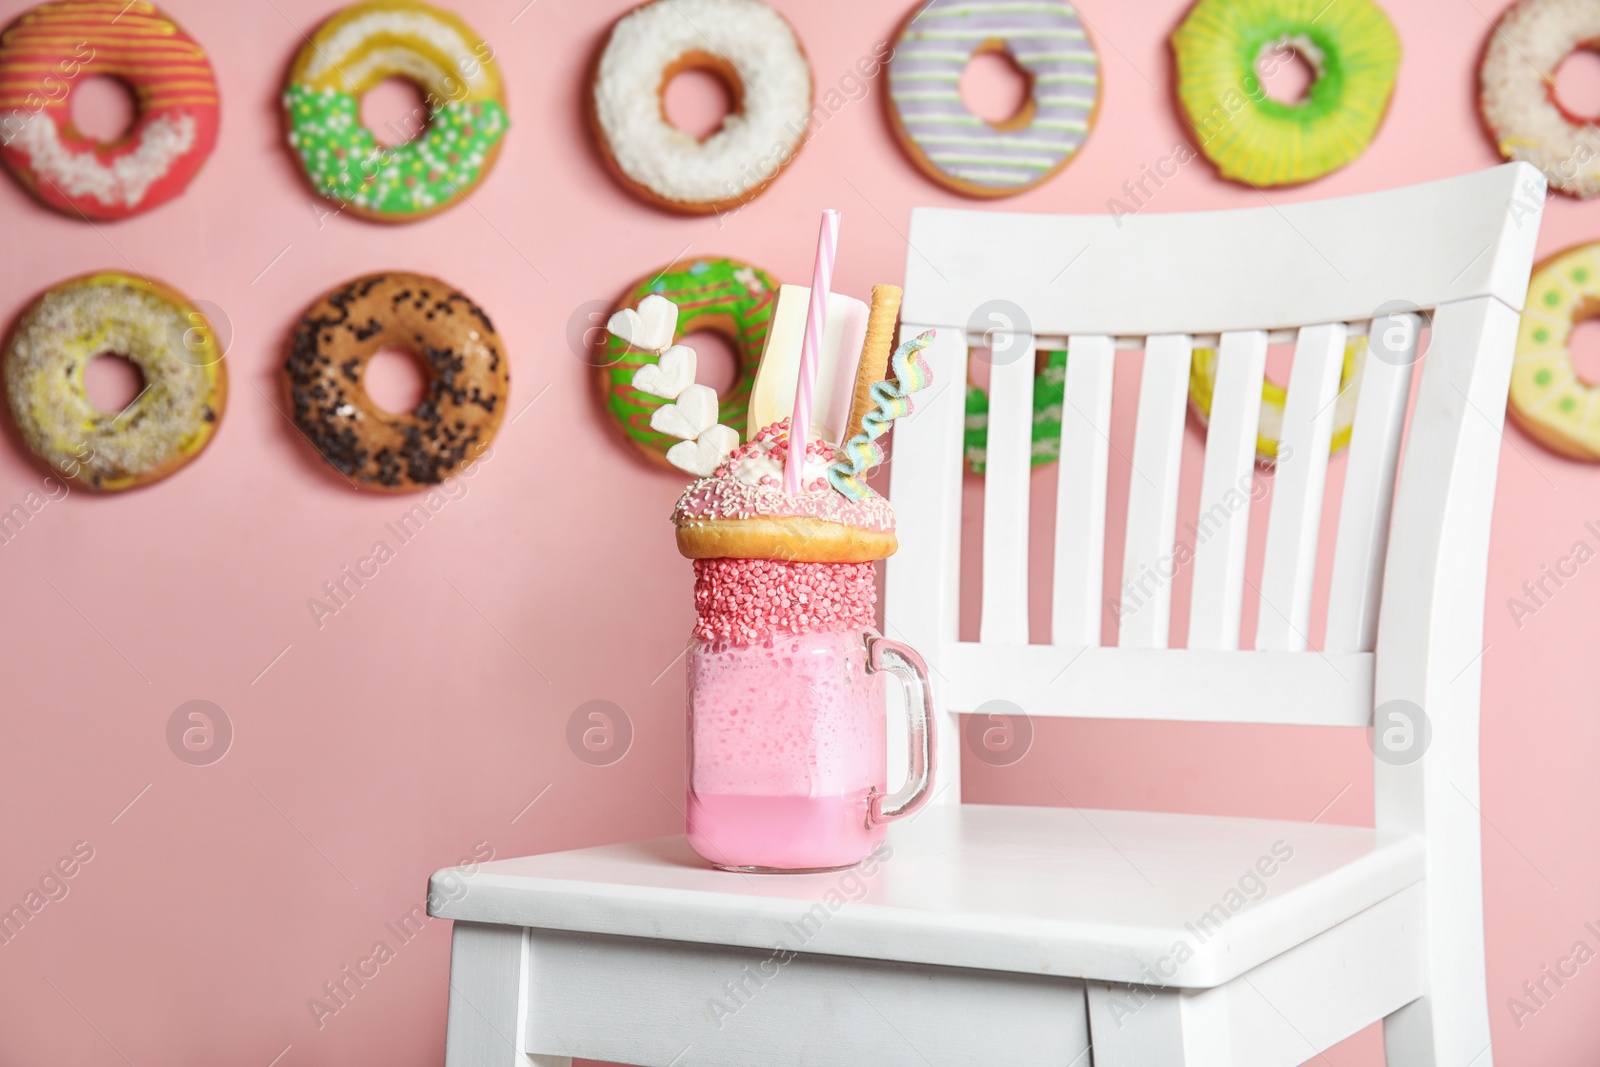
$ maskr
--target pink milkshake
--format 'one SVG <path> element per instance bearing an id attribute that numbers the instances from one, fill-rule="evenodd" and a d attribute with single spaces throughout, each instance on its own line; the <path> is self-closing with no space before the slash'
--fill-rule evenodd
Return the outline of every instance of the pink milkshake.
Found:
<path id="1" fill-rule="evenodd" d="M 718 867 L 746 871 L 832 870 L 856 864 L 884 838 L 885 822 L 920 805 L 926 794 L 929 715 L 917 654 L 875 632 L 875 554 L 893 543 L 893 513 L 881 496 L 850 502 L 817 475 L 835 450 L 824 442 L 813 443 L 800 495 L 785 493 L 780 486 L 787 428 L 780 423 L 762 431 L 712 475 L 691 485 L 674 513 L 680 547 L 695 554 L 696 639 L 686 656 L 689 716 L 688 840 L 697 853 Z M 885 672 L 897 674 L 904 684 L 920 778 L 894 797 L 887 796 Z M 799 536 L 784 520 L 808 521 L 821 537 Z"/>

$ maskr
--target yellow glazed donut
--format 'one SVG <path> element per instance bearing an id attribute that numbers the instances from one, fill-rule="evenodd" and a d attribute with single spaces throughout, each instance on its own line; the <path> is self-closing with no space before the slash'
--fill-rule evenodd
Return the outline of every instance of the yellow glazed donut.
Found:
<path id="1" fill-rule="evenodd" d="M 213 438 L 226 404 L 226 368 L 211 323 L 180 294 L 160 283 L 116 272 L 102 272 L 67 281 L 47 291 L 19 317 L 5 351 L 4 380 L 10 409 L 24 443 L 46 463 L 82 488 L 103 491 L 128 489 L 162 479 L 195 459 Z M 105 353 L 123 356 L 139 368 L 145 389 L 121 412 L 105 414 L 93 405 L 84 388 L 86 364 Z"/>
<path id="2" fill-rule="evenodd" d="M 1349 445 L 1366 354 L 1366 337 L 1356 337 L 1347 341 L 1340 377 L 1340 391 L 1335 403 L 1334 429 L 1329 452 L 1337 452 Z M 1287 395 L 1286 388 L 1265 378 L 1262 385 L 1262 402 L 1258 425 L 1257 456 L 1262 463 L 1269 465 L 1276 461 Z M 1189 397 L 1196 415 L 1203 424 L 1208 420 L 1215 382 L 1217 352 L 1213 349 L 1195 349 L 1190 370 Z"/>
<path id="3" fill-rule="evenodd" d="M 1600 241 L 1567 249 L 1541 262 L 1533 273 L 1520 327 L 1509 397 L 1509 413 L 1528 434 L 1556 452 L 1579 460 L 1600 461 L 1600 388 L 1578 379 L 1568 345 L 1575 324 L 1600 314 Z"/>
<path id="4" fill-rule="evenodd" d="M 457 16 L 417 0 L 366 0 L 341 10 L 322 25 L 298 55 L 291 71 L 283 102 L 290 140 L 315 191 L 363 217 L 380 222 L 411 222 L 443 210 L 467 194 L 492 168 L 509 125 L 502 81 L 490 46 Z M 359 118 L 361 96 L 386 78 L 398 76 L 414 82 L 425 95 L 426 114 L 418 113 L 394 139 L 415 138 L 393 147 L 382 146 Z"/>

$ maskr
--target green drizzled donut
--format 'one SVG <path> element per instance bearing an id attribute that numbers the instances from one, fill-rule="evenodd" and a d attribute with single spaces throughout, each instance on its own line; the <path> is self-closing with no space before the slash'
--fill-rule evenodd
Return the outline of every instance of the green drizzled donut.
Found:
<path id="1" fill-rule="evenodd" d="M 778 284 L 765 271 L 734 259 L 716 258 L 679 262 L 643 279 L 622 296 L 614 310 L 636 307 L 647 295 L 658 294 L 670 300 L 680 309 L 674 342 L 696 331 L 711 331 L 723 336 L 735 349 L 738 365 L 734 382 L 720 396 L 720 422 L 735 429 L 746 442 L 759 427 L 746 427 L 750 396 L 775 307 Z M 602 406 L 623 435 L 650 458 L 666 466 L 665 453 L 678 440 L 650 428 L 651 414 L 667 401 L 632 387 L 635 371 L 659 357 L 630 347 L 624 340 L 608 334 L 601 357 L 600 384 Z"/>
<path id="2" fill-rule="evenodd" d="M 1059 460 L 1067 353 L 1063 350 L 1045 353 L 1045 363 L 1038 371 L 1034 382 L 1031 465 L 1037 467 Z M 977 386 L 969 384 L 966 402 L 966 428 L 964 438 L 964 456 L 973 474 L 982 475 L 986 472 L 989 399 L 986 392 Z"/>
<path id="3" fill-rule="evenodd" d="M 443 209 L 470 192 L 492 166 L 509 125 L 502 81 L 490 46 L 456 15 L 419 0 L 364 0 L 336 12 L 309 39 L 292 66 L 283 100 L 289 138 L 316 192 L 347 207 L 354 214 L 385 222 L 413 221 Z M 411 81 L 424 93 L 425 105 L 399 123 L 395 147 L 382 146 L 358 116 L 362 95 L 391 76 Z"/>

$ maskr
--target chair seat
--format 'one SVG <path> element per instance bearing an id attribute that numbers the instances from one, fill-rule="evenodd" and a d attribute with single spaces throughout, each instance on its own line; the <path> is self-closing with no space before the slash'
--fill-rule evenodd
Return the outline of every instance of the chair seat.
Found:
<path id="1" fill-rule="evenodd" d="M 447 869 L 434 874 L 431 897 L 437 916 L 456 920 L 758 948 L 784 947 L 811 953 L 1192 988 L 1220 985 L 1423 879 L 1421 839 L 1347 826 L 1180 814 L 963 804 L 936 806 L 893 828 L 873 869 L 808 875 L 747 875 L 713 870 L 693 854 L 682 835 L 484 863 L 475 870 Z"/>

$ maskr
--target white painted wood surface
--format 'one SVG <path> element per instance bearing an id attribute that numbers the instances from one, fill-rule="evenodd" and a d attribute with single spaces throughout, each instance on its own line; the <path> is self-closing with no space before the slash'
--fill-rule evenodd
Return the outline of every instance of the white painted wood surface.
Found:
<path id="1" fill-rule="evenodd" d="M 1433 727 L 1424 756 L 1404 765 L 1375 762 L 1376 819 L 1379 826 L 1424 837 L 1429 871 L 1426 930 L 1428 994 L 1390 1018 L 1384 1034 L 1391 1064 L 1490 1062 L 1483 946 L 1478 748 L 1483 615 L 1491 515 L 1518 314 L 1502 303 L 1487 296 L 1438 308 L 1396 495 L 1378 629 L 1375 699 L 1380 712 L 1394 700 L 1413 704 Z"/>
<path id="2" fill-rule="evenodd" d="M 1194 569 L 1187 648 L 1203 650 L 1236 650 L 1239 643 L 1252 488 L 1254 483 L 1259 423 L 1268 339 L 1264 330 L 1226 332 L 1220 339 L 1206 441 L 1201 496 L 1194 532 Z"/>
<path id="3" fill-rule="evenodd" d="M 997 330 L 989 339 L 991 356 L 987 453 L 987 490 L 984 503 L 983 588 L 980 635 L 984 643 L 1026 645 L 1029 639 L 1028 588 L 1032 415 L 1036 352 L 1032 336 Z"/>
<path id="4" fill-rule="evenodd" d="M 1345 326 L 1341 323 L 1305 327 L 1301 330 L 1291 371 L 1275 473 L 1260 592 L 1256 646 L 1258 650 L 1302 652 L 1308 647 L 1312 593 L 1326 475 L 1345 340 Z"/>
<path id="5" fill-rule="evenodd" d="M 1383 561 L 1387 547 L 1397 461 L 1421 330 L 1420 315 L 1399 314 L 1375 319 L 1369 331 L 1369 348 L 1363 367 L 1345 473 L 1336 538 L 1324 648 L 1329 652 L 1370 651 L 1375 644 Z"/>
<path id="6" fill-rule="evenodd" d="M 1464 176 L 1358 196 L 1212 212 L 1180 213 L 1147 212 L 1114 220 L 1104 213 L 1049 215 L 973 209 L 917 208 L 911 214 L 903 312 L 906 321 L 964 330 L 981 304 L 1001 296 L 1025 311 L 1036 337 L 1049 340 L 1087 333 L 1140 337 L 1165 333 L 1217 334 L 1232 330 L 1291 327 L 1368 319 L 1381 307 L 1403 297 L 1423 308 L 1488 295 L 1519 311 L 1525 298 L 1542 202 L 1543 177 L 1527 164 L 1507 164 Z"/>
<path id="7" fill-rule="evenodd" d="M 991 699 L 1014 700 L 1030 714 L 1367 725 L 1405 700 L 1424 709 L 1433 729 L 1424 759 L 1375 763 L 1377 829 L 1067 808 L 932 807 L 889 832 L 892 851 L 871 873 L 749 878 L 706 869 L 677 837 L 496 862 L 456 873 L 471 889 L 437 911 L 456 920 L 448 1067 L 563 1064 L 575 1050 L 648 1064 L 837 1063 L 803 1044 L 843 1019 L 861 1036 L 881 1022 L 938 1037 L 944 1063 L 992 1062 L 994 1019 L 1024 1036 L 1016 1062 L 1062 1063 L 1107 1065 L 1287 1067 L 1382 1018 L 1390 1067 L 1491 1067 L 1482 942 L 1478 749 L 1479 660 L 1489 530 L 1511 353 L 1534 248 L 1544 182 L 1526 163 L 1385 194 L 1232 213 L 1110 219 L 923 210 L 914 213 L 904 335 L 940 328 L 928 355 L 940 385 L 894 433 L 891 479 L 903 546 L 886 573 L 885 630 L 925 653 L 947 718 L 940 745 L 945 798 L 959 798 L 961 712 Z M 1166 649 L 1166 623 L 1121 621 L 1118 647 L 1099 647 L 1097 566 L 1104 566 L 1104 452 L 1090 439 L 1108 426 L 1112 348 L 1147 339 L 1135 454 L 1156 492 L 1130 487 L 1129 560 L 1170 551 L 1190 338 L 1300 328 L 1304 344 L 1291 378 L 1287 434 L 1320 459 L 1277 486 L 1263 584 L 1282 593 L 1292 623 L 1303 613 L 1326 453 L 1321 398 L 1337 368 L 1337 335 L 1403 294 L 1433 313 L 1433 332 L 1403 457 L 1399 454 L 1410 368 L 1368 361 L 1341 503 L 1326 651 L 1308 652 L 1269 626 L 1265 652 L 1227 647 L 1234 546 L 1214 551 L 1198 584 L 1200 648 Z M 959 641 L 963 402 L 970 311 L 998 295 L 1024 307 L 1036 344 L 1073 340 L 1096 358 L 1069 363 L 1064 443 L 1085 441 L 1085 470 L 1059 476 L 1074 522 L 1058 527 L 1053 644 L 1017 644 L 1018 625 L 984 613 L 979 642 Z M 789 972 L 739 1011 L 747 1023 L 725 1053 L 669 1050 L 701 979 L 741 968 L 800 922 L 812 927 Z M 993 515 L 1023 516 L 1015 428 L 998 439 L 1005 458 Z M 1229 415 L 1201 479 L 1240 471 L 1245 432 Z M 855 1060 L 914 1062 L 884 1034 L 849 1050 Z M 1013 569 L 994 576 L 1007 610 L 1025 608 Z M 1130 984 L 1143 994 L 1131 1018 L 1117 1008 Z M 1253 877 L 1278 844 L 1294 856 Z M 844 1003 L 841 982 L 870 992 Z M 1227 386 L 1240 407 L 1249 389 Z"/>
<path id="8" fill-rule="evenodd" d="M 971 712 L 989 700 L 1009 700 L 1033 717 L 1129 718 L 1364 727 L 1372 720 L 1372 653 L 1311 654 L 1104 647 L 1066 648 L 1057 646 L 991 647 L 970 641 L 944 645 L 937 660 L 946 712 Z"/>
<path id="9" fill-rule="evenodd" d="M 824 1065 L 864 1063 L 917 1067 L 936 1064 L 988 1065 L 1001 1047 L 1008 1065 L 1051 1067 L 1087 1061 L 1082 982 L 1069 978 L 945 967 L 934 968 L 803 952 L 804 911 L 794 908 L 792 927 L 770 946 L 753 949 L 646 938 L 535 930 L 531 950 L 537 979 L 531 993 L 541 1025 L 529 1037 L 529 1049 L 600 1061 L 680 1067 L 741 1067 L 781 1059 L 785 1063 Z"/>
<path id="10" fill-rule="evenodd" d="M 567 1058 L 525 1057 L 523 1039 L 528 1023 L 528 932 L 520 927 L 457 921 L 452 934 L 450 993 L 447 1021 L 446 1063 L 452 1066 L 467 1065 L 474 1067 L 570 1067 Z"/>
<path id="11" fill-rule="evenodd" d="M 967 804 L 932 807 L 889 831 L 890 855 L 870 874 L 746 876 L 709 870 L 680 836 L 486 863 L 458 874 L 469 890 L 436 910 L 442 918 L 769 949 L 802 914 L 826 915 L 803 946 L 812 953 L 1022 973 L 1137 981 L 1184 940 L 1194 955 L 1170 966 L 1170 984 L 1201 989 L 1227 981 L 1420 880 L 1421 841 L 1356 827 L 1191 815 Z M 1229 895 L 1252 870 L 1263 889 L 1234 900 Z M 825 906 L 830 890 L 840 896 L 837 909 Z"/>
<path id="12" fill-rule="evenodd" d="M 1100 645 L 1108 463 L 1115 360 L 1114 339 L 1103 335 L 1082 335 L 1069 338 L 1062 418 L 1061 455 L 1074 457 L 1071 462 L 1057 464 L 1058 489 L 1052 611 L 1052 643 L 1064 646 Z"/>
<path id="13" fill-rule="evenodd" d="M 926 528 L 931 534 L 902 547 L 895 557 L 906 565 L 885 570 L 885 634 L 921 650 L 930 667 L 937 706 L 945 707 L 939 650 L 959 637 L 963 449 L 969 349 L 962 331 L 942 329 L 924 353 L 935 379 L 930 396 L 916 396 L 912 415 L 897 422 L 890 440 L 890 496 L 905 495 L 907 503 L 896 508 L 898 529 Z M 889 780 L 906 780 L 905 716 L 896 710 L 888 715 Z M 937 734 L 938 767 L 960 767 L 960 731 L 947 721 Z M 959 804 L 961 795 L 959 774 L 944 774 L 937 784 L 931 804 Z M 906 321 L 900 331 L 901 342 L 917 336 L 928 328 Z M 896 462 L 903 454 L 910 462 Z"/>
<path id="14" fill-rule="evenodd" d="M 1147 343 L 1140 388 L 1127 513 L 1118 645 L 1124 648 L 1164 648 L 1168 645 L 1177 507 L 1189 372 L 1192 352 L 1188 335 L 1151 336 Z"/>

